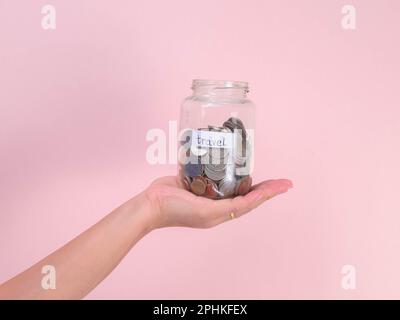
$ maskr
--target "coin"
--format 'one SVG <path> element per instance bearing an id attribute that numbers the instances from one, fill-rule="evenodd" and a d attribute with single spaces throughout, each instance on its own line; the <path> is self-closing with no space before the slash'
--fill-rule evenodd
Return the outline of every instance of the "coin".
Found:
<path id="1" fill-rule="evenodd" d="M 234 117 L 230 117 L 227 121 L 224 122 L 223 126 L 229 128 L 244 128 L 244 125 L 242 121 L 238 118 Z"/>
<path id="2" fill-rule="evenodd" d="M 214 199 L 218 197 L 220 193 L 219 193 L 217 184 L 212 180 L 208 179 L 206 179 L 207 183 L 205 194 L 208 197 L 212 199 Z"/>
<path id="3" fill-rule="evenodd" d="M 222 130 L 224 128 L 222 127 L 217 126 L 209 125 L 208 126 L 209 131 L 218 131 L 218 132 Z"/>
<path id="4" fill-rule="evenodd" d="M 204 168 L 204 172 L 207 177 L 215 181 L 218 181 L 224 178 L 225 176 L 225 170 L 220 171 L 216 171 L 211 168 L 210 167 L 206 165 Z"/>
<path id="5" fill-rule="evenodd" d="M 223 180 L 220 181 L 219 186 L 219 191 L 222 193 L 223 197 L 229 197 L 233 195 L 234 195 L 235 191 L 236 184 L 236 180 L 234 177 L 230 176 L 226 176 Z"/>
<path id="6" fill-rule="evenodd" d="M 228 158 L 230 154 L 229 149 L 225 148 L 210 148 L 210 150 L 208 152 L 209 156 L 210 154 L 209 163 L 216 164 L 226 163 Z"/>
<path id="7" fill-rule="evenodd" d="M 190 191 L 190 186 L 191 182 L 189 177 L 185 176 L 186 177 L 183 177 L 182 181 L 183 185 L 186 190 Z"/>
<path id="8" fill-rule="evenodd" d="M 237 181 L 235 190 L 235 194 L 239 195 L 243 195 L 242 196 L 248 193 L 250 189 L 252 183 L 252 179 L 250 176 L 246 176 L 241 179 Z"/>
<path id="9" fill-rule="evenodd" d="M 241 134 L 244 139 L 248 136 L 247 135 L 243 122 L 240 119 L 233 117 L 230 118 L 224 122 L 223 126 L 229 129 L 230 129 L 231 132 L 237 132 Z"/>
<path id="10" fill-rule="evenodd" d="M 190 185 L 190 189 L 193 190 L 191 191 L 197 195 L 203 195 L 206 189 L 207 184 L 206 179 L 200 176 L 197 176 L 193 178 L 193 180 Z"/>
<path id="11" fill-rule="evenodd" d="M 252 156 L 250 143 L 243 122 L 239 119 L 235 117 L 231 117 L 222 124 L 222 126 L 213 125 L 209 125 L 205 128 L 198 128 L 193 130 L 229 133 L 233 135 L 232 139 L 233 145 L 228 145 L 223 148 L 215 146 L 209 146 L 205 147 L 194 144 L 193 145 L 187 144 L 190 148 L 186 153 L 182 151 L 179 156 L 179 159 L 183 158 L 188 164 L 182 166 L 182 170 L 179 174 L 185 177 L 182 180 L 185 188 L 189 187 L 192 192 L 197 195 L 201 195 L 213 199 L 226 198 L 236 195 L 244 195 L 250 190 L 251 184 L 251 178 L 249 175 L 248 163 Z M 186 135 L 191 137 L 191 131 L 187 131 Z"/>
<path id="12" fill-rule="evenodd" d="M 227 164 L 222 163 L 220 164 L 216 164 L 210 163 L 212 164 L 206 164 L 205 167 L 207 167 L 212 171 L 216 172 L 223 171 L 226 169 Z"/>

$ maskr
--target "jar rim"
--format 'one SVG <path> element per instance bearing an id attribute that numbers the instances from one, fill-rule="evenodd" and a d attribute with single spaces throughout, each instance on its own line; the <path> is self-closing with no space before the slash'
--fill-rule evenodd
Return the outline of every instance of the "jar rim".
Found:
<path id="1" fill-rule="evenodd" d="M 249 90 L 248 82 L 241 81 L 223 80 L 202 79 L 193 79 L 191 88 L 194 89 L 197 87 L 206 86 L 212 86 L 218 88 L 231 88 L 244 89 L 247 93 Z"/>

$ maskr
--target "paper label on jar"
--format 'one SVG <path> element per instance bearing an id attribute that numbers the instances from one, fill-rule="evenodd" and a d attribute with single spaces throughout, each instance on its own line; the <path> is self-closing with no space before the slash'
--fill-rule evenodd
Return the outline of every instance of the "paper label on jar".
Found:
<path id="1" fill-rule="evenodd" d="M 203 148 L 233 148 L 233 134 L 228 132 L 207 131 L 201 130 L 192 130 L 191 145 L 192 147 Z"/>

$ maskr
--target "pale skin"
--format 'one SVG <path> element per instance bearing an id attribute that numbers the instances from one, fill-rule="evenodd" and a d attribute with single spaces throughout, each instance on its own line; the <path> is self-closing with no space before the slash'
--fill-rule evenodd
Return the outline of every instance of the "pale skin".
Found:
<path id="1" fill-rule="evenodd" d="M 277 195 L 285 192 L 292 187 L 291 181 L 284 179 L 265 181 L 254 186 L 246 196 L 238 196 L 232 199 L 212 200 L 197 196 L 185 190 L 176 177 L 163 177 L 155 181 L 144 191 L 126 202 L 106 216 L 97 223 L 62 247 L 20 274 L 0 285 L 0 299 L 80 299 L 84 297 L 108 276 L 135 244 L 148 233 L 158 228 L 171 227 L 210 228 L 227 221 L 232 220 L 232 212 L 235 219 L 251 211 L 267 200 Z M 56 274 L 56 289 L 45 290 L 42 286 L 42 268 L 45 264 L 55 266 Z"/>

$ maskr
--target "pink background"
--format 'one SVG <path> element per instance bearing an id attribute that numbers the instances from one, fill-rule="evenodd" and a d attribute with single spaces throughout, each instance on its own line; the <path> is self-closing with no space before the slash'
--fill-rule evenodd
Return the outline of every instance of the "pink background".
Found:
<path id="1" fill-rule="evenodd" d="M 346 298 L 400 298 L 400 212 L 399 189 L 400 138 L 399 55 L 400 6 L 398 1 L 237 1 L 177 1 L 76 1 L 0 0 L 0 283 L 18 273 L 74 237 L 121 203 L 144 188 L 156 177 L 175 173 L 175 165 L 150 166 L 146 161 L 146 132 L 152 128 L 167 129 L 169 120 L 178 120 L 180 101 L 189 94 L 191 78 L 207 78 L 241 80 L 250 82 L 250 97 L 258 106 L 258 124 L 254 180 L 269 178 L 292 178 L 295 188 L 242 218 L 210 230 L 172 229 L 158 230 L 143 239 L 112 274 L 91 293 L 87 298 Z M 48 32 L 41 28 L 41 6 L 53 4 L 57 11 L 57 30 Z M 341 28 L 341 7 L 346 4 L 355 5 L 357 12 L 357 29 L 349 32 Z M 348 263 L 357 269 L 356 290 L 344 290 L 341 286 L 341 267 Z"/>

